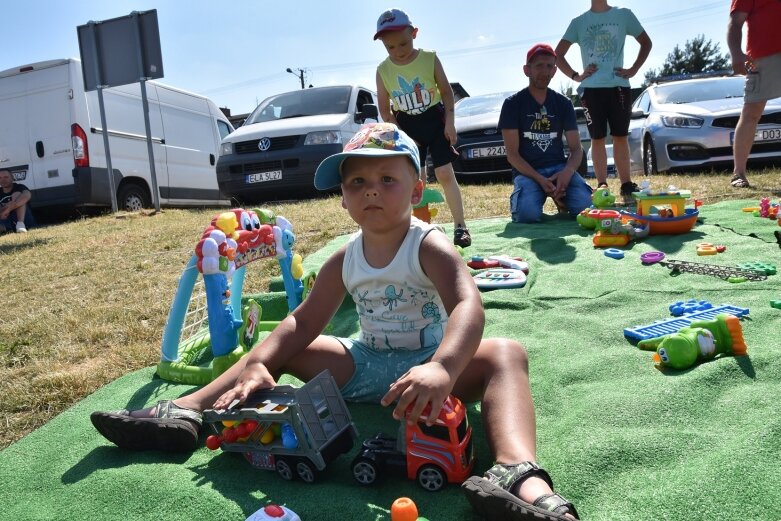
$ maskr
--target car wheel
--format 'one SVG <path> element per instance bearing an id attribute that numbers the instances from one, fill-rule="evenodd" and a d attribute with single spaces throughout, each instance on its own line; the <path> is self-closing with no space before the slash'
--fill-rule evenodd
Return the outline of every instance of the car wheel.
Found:
<path id="1" fill-rule="evenodd" d="M 651 137 L 646 137 L 645 141 L 645 145 L 643 148 L 644 155 L 643 160 L 644 173 L 646 176 L 658 174 L 658 167 L 655 146 Z"/>
<path id="2" fill-rule="evenodd" d="M 425 489 L 432 492 L 441 490 L 444 486 L 446 482 L 446 478 L 441 469 L 433 465 L 425 465 L 419 471 L 417 477 L 417 481 L 420 486 Z"/>
<path id="3" fill-rule="evenodd" d="M 126 183 L 120 187 L 117 196 L 117 201 L 119 210 L 130 211 L 139 211 L 145 208 L 151 208 L 151 201 L 150 196 L 145 188 L 139 185 L 132 183 Z"/>
<path id="4" fill-rule="evenodd" d="M 287 481 L 291 481 L 293 478 L 293 471 L 289 463 L 286 459 L 278 459 L 276 462 L 275 467 L 278 474 L 281 478 Z"/>
<path id="5" fill-rule="evenodd" d="M 296 464 L 296 472 L 299 478 L 303 481 L 307 483 L 312 483 L 316 480 L 317 472 L 316 468 L 307 460 L 299 460 Z"/>
<path id="6" fill-rule="evenodd" d="M 360 458 L 353 463 L 352 468 L 353 477 L 360 485 L 370 485 L 376 481 L 378 476 L 378 469 L 376 464 L 371 460 L 364 458 Z"/>

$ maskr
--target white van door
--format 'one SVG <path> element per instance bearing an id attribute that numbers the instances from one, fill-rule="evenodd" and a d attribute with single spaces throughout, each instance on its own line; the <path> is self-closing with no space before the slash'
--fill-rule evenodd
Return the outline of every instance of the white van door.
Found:
<path id="1" fill-rule="evenodd" d="M 122 199 L 130 186 L 142 187 L 150 199 L 143 202 L 148 206 L 152 204 L 150 167 L 143 110 L 142 106 L 140 85 L 136 83 L 103 90 L 106 122 L 109 132 L 109 144 L 113 169 L 121 174 L 121 179 L 117 189 L 118 198 Z M 166 165 L 166 152 L 163 146 L 165 139 L 156 91 L 153 85 L 147 83 L 147 95 L 149 107 L 149 116 L 157 183 L 160 194 L 164 193 L 168 185 L 168 171 Z M 93 130 L 90 139 L 90 154 L 92 166 L 106 168 L 106 163 L 97 93 L 93 91 L 86 93 L 89 113 L 90 126 Z M 161 195 L 160 202 L 165 204 L 166 198 Z M 121 208 L 123 202 L 118 201 Z"/>
<path id="2" fill-rule="evenodd" d="M 214 120 L 210 112 L 209 103 L 207 99 L 157 84 L 156 86 L 165 137 L 165 147 L 167 156 L 169 180 L 167 196 L 173 203 L 190 204 L 207 201 L 215 201 L 220 200 L 215 167 L 219 144 L 216 132 Z"/>
<path id="3" fill-rule="evenodd" d="M 26 185 L 30 190 L 34 189 L 35 184 L 30 167 L 30 148 L 28 144 L 27 105 L 24 98 L 26 87 L 26 81 L 24 75 L 14 75 L 0 78 L 0 168 L 11 170 L 16 181 Z"/>
<path id="4" fill-rule="evenodd" d="M 46 68 L 22 75 L 27 81 L 26 107 L 28 126 L 27 138 L 34 181 L 33 186 L 25 183 L 31 190 L 35 190 L 32 206 L 71 203 L 73 199 L 73 183 L 72 170 L 74 166 L 71 138 L 71 107 L 73 96 L 67 65 Z"/>

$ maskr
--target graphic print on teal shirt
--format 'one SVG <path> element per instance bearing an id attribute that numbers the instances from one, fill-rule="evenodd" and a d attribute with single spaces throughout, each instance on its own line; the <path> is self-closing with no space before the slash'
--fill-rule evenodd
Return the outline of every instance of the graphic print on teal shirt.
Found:
<path id="1" fill-rule="evenodd" d="M 431 92 L 421 82 L 419 77 L 415 77 L 409 84 L 403 76 L 398 75 L 397 78 L 400 89 L 394 90 L 390 93 L 394 104 L 402 111 L 411 114 L 420 114 L 427 110 L 431 104 L 432 100 Z"/>
<path id="2" fill-rule="evenodd" d="M 415 350 L 439 345 L 444 335 L 442 320 L 442 312 L 434 301 L 434 296 L 424 289 L 410 287 L 407 283 L 362 291 L 354 290 L 352 294 L 361 323 L 361 340 L 369 347 L 380 351 L 387 350 Z"/>

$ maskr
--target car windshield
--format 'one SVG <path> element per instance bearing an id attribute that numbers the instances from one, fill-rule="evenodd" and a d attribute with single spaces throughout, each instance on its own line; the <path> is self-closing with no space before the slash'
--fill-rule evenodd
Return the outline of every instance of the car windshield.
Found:
<path id="1" fill-rule="evenodd" d="M 658 103 L 667 104 L 681 104 L 712 100 L 743 97 L 745 79 L 740 77 L 731 77 L 685 83 L 670 83 L 657 86 L 655 90 L 655 96 Z"/>
<path id="2" fill-rule="evenodd" d="M 515 92 L 502 92 L 492 94 L 467 97 L 460 100 L 455 106 L 455 117 L 466 117 L 481 114 L 496 112 L 500 112 L 505 99 Z"/>
<path id="3" fill-rule="evenodd" d="M 338 114 L 347 113 L 351 90 L 350 86 L 339 86 L 335 87 L 324 87 L 313 89 L 305 89 L 281 94 L 267 98 L 258 106 L 248 118 L 245 124 L 250 124 L 297 117 L 330 114 Z"/>

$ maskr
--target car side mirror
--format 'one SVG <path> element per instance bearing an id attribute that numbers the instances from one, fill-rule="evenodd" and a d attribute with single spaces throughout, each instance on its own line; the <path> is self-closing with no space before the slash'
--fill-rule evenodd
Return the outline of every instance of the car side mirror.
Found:
<path id="1" fill-rule="evenodd" d="M 636 109 L 631 112 L 630 118 L 633 119 L 640 119 L 646 117 L 646 113 L 641 109 Z"/>
<path id="2" fill-rule="evenodd" d="M 356 121 L 363 122 L 367 119 L 372 119 L 379 120 L 379 112 L 377 106 L 374 104 L 367 104 L 362 105 L 362 110 L 356 114 Z"/>

